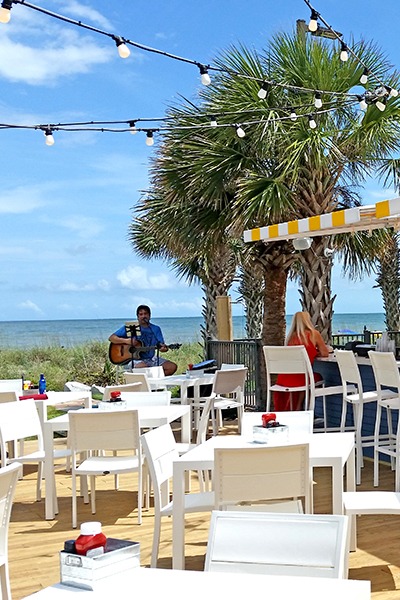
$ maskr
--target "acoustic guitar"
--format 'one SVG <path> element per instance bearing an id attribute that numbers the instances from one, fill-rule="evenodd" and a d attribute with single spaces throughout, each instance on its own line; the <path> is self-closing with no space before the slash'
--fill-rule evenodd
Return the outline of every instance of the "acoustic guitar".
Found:
<path id="1" fill-rule="evenodd" d="M 111 342 L 109 346 L 109 358 L 110 362 L 116 365 L 122 365 L 129 364 L 132 360 L 142 360 L 142 354 L 151 350 L 156 350 L 158 346 L 141 346 L 137 347 L 124 344 L 119 344 Z M 172 344 L 167 347 L 172 350 L 179 349 L 182 344 Z"/>

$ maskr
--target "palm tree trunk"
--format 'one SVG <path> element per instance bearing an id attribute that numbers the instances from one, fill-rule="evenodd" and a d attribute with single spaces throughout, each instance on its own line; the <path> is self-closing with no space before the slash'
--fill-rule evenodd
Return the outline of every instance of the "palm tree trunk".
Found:
<path id="1" fill-rule="evenodd" d="M 381 290 L 385 314 L 385 318 L 386 326 L 388 331 L 398 331 L 400 327 L 400 254 L 398 244 L 398 234 L 394 232 L 389 242 L 385 247 L 385 251 L 383 255 L 379 257 L 378 276 L 376 281 Z"/>

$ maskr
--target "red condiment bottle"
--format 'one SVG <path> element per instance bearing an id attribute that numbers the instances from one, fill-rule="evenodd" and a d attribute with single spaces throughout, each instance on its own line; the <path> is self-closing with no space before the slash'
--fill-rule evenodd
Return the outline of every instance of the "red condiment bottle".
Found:
<path id="1" fill-rule="evenodd" d="M 86 522 L 81 524 L 80 533 L 79 537 L 75 540 L 75 550 L 78 555 L 96 555 L 104 553 L 106 542 L 106 537 L 101 530 L 101 522 Z M 95 548 L 97 552 L 92 552 Z"/>

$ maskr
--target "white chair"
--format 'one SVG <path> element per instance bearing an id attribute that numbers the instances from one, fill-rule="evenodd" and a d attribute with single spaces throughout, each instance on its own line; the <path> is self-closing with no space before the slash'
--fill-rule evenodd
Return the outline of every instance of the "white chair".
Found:
<path id="1" fill-rule="evenodd" d="M 304 444 L 279 446 L 265 446 L 254 448 L 216 448 L 214 452 L 214 478 L 215 508 L 222 510 L 227 506 L 238 504 L 266 504 L 270 502 L 275 504 L 280 501 L 304 499 L 304 512 L 312 514 L 312 473 L 309 461 L 309 444 Z"/>
<path id="2" fill-rule="evenodd" d="M 36 491 L 36 497 L 37 501 L 41 501 L 41 482 L 43 475 L 43 464 L 45 457 L 42 429 L 40 420 L 34 400 L 23 400 L 25 401 L 9 402 L 0 404 L 0 441 L 1 463 L 2 467 L 14 462 L 25 464 L 38 464 L 38 471 Z M 37 438 L 36 449 L 26 454 L 19 454 L 18 449 L 19 445 L 15 442 L 26 440 L 28 438 Z M 8 441 L 14 443 L 14 448 L 15 454 L 12 458 L 8 456 L 6 450 Z"/>
<path id="3" fill-rule="evenodd" d="M 297 392 L 305 392 L 305 397 L 304 406 L 306 410 L 314 410 L 315 398 L 315 386 L 314 377 L 310 361 L 304 346 L 263 346 L 263 351 L 265 360 L 267 380 L 267 399 L 266 410 L 270 412 L 271 403 L 271 399 L 273 392 L 282 392 L 286 393 Z M 294 387 L 288 387 L 273 383 L 274 376 L 280 374 L 303 374 L 305 378 L 305 385 Z"/>
<path id="4" fill-rule="evenodd" d="M 154 491 L 154 503 L 155 517 L 151 564 L 152 568 L 156 569 L 159 549 L 162 517 L 172 515 L 173 503 L 170 499 L 169 488 L 169 482 L 173 475 L 173 462 L 179 455 L 174 436 L 170 425 L 164 425 L 142 435 L 142 443 Z M 205 512 L 210 511 L 214 508 L 214 492 L 199 493 L 190 493 L 185 495 L 185 513 Z"/>
<path id="5" fill-rule="evenodd" d="M 352 405 L 353 411 L 353 425 L 352 430 L 355 430 L 356 453 L 357 484 L 361 484 L 361 470 L 363 466 L 363 447 L 374 447 L 374 436 L 362 436 L 363 414 L 364 404 L 378 401 L 378 393 L 374 391 L 365 392 L 363 389 L 361 376 L 354 353 L 347 350 L 337 350 L 335 354 L 341 378 L 343 390 L 343 403 L 340 430 L 345 432 L 348 405 Z M 393 392 L 386 390 L 382 390 L 382 396 L 386 398 L 393 397 Z"/>
<path id="6" fill-rule="evenodd" d="M 16 462 L 12 465 L 7 466 L 0 469 L 0 578 L 1 596 L 2 600 L 12 600 L 9 577 L 8 556 L 8 535 L 10 518 L 15 491 L 19 475 L 22 465 Z"/>
<path id="7" fill-rule="evenodd" d="M 14 391 L 0 391 L 0 403 L 6 402 L 10 402 L 19 401 L 19 395 Z"/>
<path id="8" fill-rule="evenodd" d="M 400 515 L 400 493 L 385 491 L 359 491 L 355 492 L 343 492 L 343 501 L 344 513 L 350 517 L 350 551 L 355 551 L 357 547 L 356 520 L 356 515 L 370 515 L 383 514 Z"/>
<path id="9" fill-rule="evenodd" d="M 99 475 L 112 474 L 116 475 L 134 472 L 138 472 L 138 525 L 142 522 L 143 489 L 142 480 L 142 473 L 143 461 L 140 440 L 140 432 L 138 415 L 137 411 L 133 410 L 99 412 L 88 409 L 77 411 L 70 411 L 69 416 L 70 429 L 69 434 L 69 440 L 72 456 L 72 527 L 77 528 L 77 504 L 76 481 L 77 476 L 90 476 L 91 505 L 92 515 L 96 513 L 95 492 L 95 477 Z M 118 455 L 104 455 L 104 451 L 113 451 L 132 451 L 128 454 Z M 80 462 L 80 453 L 87 453 L 85 458 Z M 95 455 L 101 451 L 103 455 Z"/>
<path id="10" fill-rule="evenodd" d="M 132 372 L 133 373 L 144 373 L 149 379 L 156 378 L 164 378 L 165 374 L 162 366 L 152 366 L 154 367 L 150 367 L 136 368 L 136 366 Z"/>
<path id="11" fill-rule="evenodd" d="M 232 511 L 213 511 L 211 519 L 205 564 L 205 571 L 235 572 L 267 574 L 273 575 L 342 578 L 348 578 L 348 517 L 343 515 L 317 515 Z"/>
<path id="12" fill-rule="evenodd" d="M 242 418 L 244 411 L 244 388 L 247 375 L 247 368 L 224 369 L 216 371 L 211 393 L 213 400 L 213 411 L 218 412 L 218 418 L 213 417 L 213 427 L 214 435 L 216 435 L 222 422 L 222 410 L 236 408 L 237 410 L 239 433 L 241 430 L 242 422 Z M 195 410 L 201 408 L 205 401 L 204 397 L 192 398 L 192 406 Z M 195 427 L 197 427 L 197 419 L 195 419 Z"/>
<path id="13" fill-rule="evenodd" d="M 395 470 L 395 491 L 400 493 L 400 421 L 399 417 L 400 405 L 400 378 L 399 369 L 394 356 L 393 352 L 383 352 L 369 351 L 368 353 L 371 361 L 377 389 L 377 405 L 375 426 L 374 433 L 374 485 L 376 488 L 379 484 L 379 455 L 383 454 L 390 457 L 392 466 Z M 387 433 L 381 431 L 382 409 L 385 409 L 387 418 Z M 397 426 L 395 431 L 393 424 L 392 411 L 397 411 Z M 387 398 L 387 388 L 390 388 L 393 393 L 392 397 Z"/>
<path id="14" fill-rule="evenodd" d="M 289 429 L 289 435 L 293 432 L 297 434 L 303 434 L 308 435 L 313 433 L 314 413 L 311 409 L 307 411 L 281 411 L 275 412 L 277 422 L 283 425 L 287 425 Z M 241 435 L 252 440 L 253 436 L 253 426 L 258 425 L 262 425 L 262 416 L 265 412 L 245 412 L 243 416 Z"/>
<path id="15" fill-rule="evenodd" d="M 109 401 L 111 396 L 111 392 L 115 391 L 128 392 L 138 392 L 141 386 L 140 382 L 135 383 L 105 386 L 103 396 L 103 401 Z"/>
<path id="16" fill-rule="evenodd" d="M 143 392 L 151 392 L 151 388 L 148 377 L 145 373 L 124 372 L 124 379 L 126 384 L 137 383 L 139 382 L 141 385 L 138 391 Z"/>
<path id="17" fill-rule="evenodd" d="M 23 382 L 22 378 L 17 378 L 19 379 L 1 379 L 0 382 L 0 392 L 15 392 L 18 396 L 18 397 L 22 395 L 23 393 Z"/>
<path id="18" fill-rule="evenodd" d="M 222 363 L 220 369 L 221 370 L 225 370 L 240 369 L 245 368 L 245 365 L 243 364 L 229 363 Z"/>
<path id="19" fill-rule="evenodd" d="M 144 392 L 138 391 L 132 392 L 126 391 L 122 391 L 121 399 L 126 402 L 128 408 L 133 408 L 147 406 L 166 406 L 170 405 L 171 401 L 171 391 Z"/>

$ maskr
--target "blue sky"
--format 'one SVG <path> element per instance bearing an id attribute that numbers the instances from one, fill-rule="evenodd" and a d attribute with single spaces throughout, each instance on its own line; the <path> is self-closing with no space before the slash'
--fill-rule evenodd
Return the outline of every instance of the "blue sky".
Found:
<path id="1" fill-rule="evenodd" d="M 143 302 L 152 305 L 154 316 L 193 316 L 201 313 L 202 295 L 200 288 L 178 280 L 163 262 L 142 260 L 133 253 L 127 239 L 132 210 L 148 180 L 148 161 L 156 147 L 146 147 L 144 133 L 54 132 L 55 146 L 47 147 L 41 130 L 0 130 L 1 164 L 0 217 L 0 320 L 111 318 L 131 315 L 136 305 Z M 27 124 L 162 117 L 166 107 L 181 95 L 194 99 L 200 83 L 198 68 L 132 48 L 128 59 L 119 59 L 114 42 L 109 38 L 57 20 L 20 5 L 14 5 L 8 25 L 0 24 L 0 123 Z M 261 50 L 274 32 L 292 30 L 298 18 L 308 21 L 310 12 L 303 0 L 280 2 L 224 0 L 196 3 L 173 0 L 119 1 L 37 0 L 34 4 L 105 31 L 206 64 L 231 44 L 243 43 Z M 398 38 L 399 4 L 394 0 L 387 0 L 383 11 L 379 3 L 335 0 L 316 0 L 312 3 L 330 25 L 344 34 L 344 40 L 372 39 L 384 50 L 393 65 L 400 66 Z M 373 288 L 374 280 L 353 283 L 343 280 L 338 264 L 334 270 L 332 290 L 337 296 L 335 312 L 382 312 L 380 292 Z M 363 194 L 365 205 L 396 194 L 371 181 Z M 300 308 L 296 286 L 289 283 L 287 312 L 292 313 Z M 241 314 L 240 306 L 234 305 L 234 314 Z"/>

